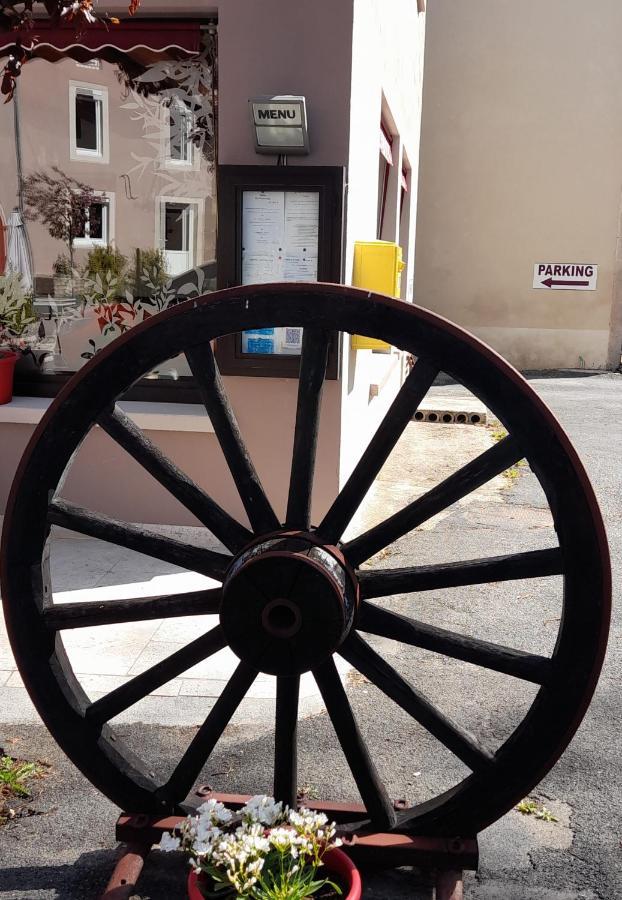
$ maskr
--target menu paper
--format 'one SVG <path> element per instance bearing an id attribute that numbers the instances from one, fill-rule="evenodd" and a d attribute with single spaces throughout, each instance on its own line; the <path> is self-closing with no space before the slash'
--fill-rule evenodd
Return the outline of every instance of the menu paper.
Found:
<path id="1" fill-rule="evenodd" d="M 315 191 L 244 191 L 242 206 L 242 284 L 270 283 L 276 281 L 316 281 L 318 276 L 319 214 L 319 193 Z M 301 353 L 302 329 L 295 327 L 250 330 L 242 333 L 242 353 L 270 355 L 293 355 Z"/>

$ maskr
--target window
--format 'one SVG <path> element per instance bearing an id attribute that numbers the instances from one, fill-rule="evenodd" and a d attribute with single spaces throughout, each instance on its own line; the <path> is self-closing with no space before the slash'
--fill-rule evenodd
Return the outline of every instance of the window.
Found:
<path id="1" fill-rule="evenodd" d="M 91 93 L 77 92 L 75 97 L 76 117 L 76 147 L 80 150 L 90 151 L 101 154 L 101 100 L 97 98 Z"/>
<path id="2" fill-rule="evenodd" d="M 387 192 L 390 168 L 393 164 L 392 141 L 390 134 L 383 124 L 381 124 L 380 137 L 378 188 L 377 239 L 381 239 L 382 235 L 386 205 Z"/>
<path id="3" fill-rule="evenodd" d="M 112 213 L 111 198 L 107 196 L 99 199 L 90 206 L 85 224 L 83 233 L 75 238 L 74 243 L 76 247 L 87 247 L 95 245 L 106 245 L 112 242 L 113 236 L 111 224 Z"/>
<path id="4" fill-rule="evenodd" d="M 93 190 L 87 221 L 73 243 L 73 280 L 67 274 L 67 247 L 43 228 L 32 227 L 35 295 L 39 320 L 30 327 L 29 338 L 42 366 L 18 373 L 17 388 L 23 393 L 50 396 L 76 371 L 119 335 L 177 301 L 177 287 L 196 286 L 196 294 L 215 289 L 216 202 L 211 90 L 198 96 L 198 84 L 209 87 L 213 74 L 213 57 L 175 61 L 175 98 L 180 105 L 172 112 L 181 128 L 172 127 L 174 163 L 169 158 L 172 83 L 162 84 L 162 62 L 148 66 L 136 88 L 120 83 L 115 65 L 103 60 L 98 68 L 78 68 L 74 60 L 55 65 L 41 63 L 58 88 L 47 97 L 49 128 L 42 142 L 40 105 L 41 75 L 37 66 L 22 73 L 20 87 L 23 98 L 21 120 L 22 141 L 31 159 L 26 167 L 52 171 L 55 165 Z M 199 403 L 190 369 L 182 358 L 163 362 L 152 375 L 136 386 L 133 398 Z M 169 289 L 169 277 L 203 265 L 202 273 L 182 274 L 180 283 Z M 7 177 L 15 181 L 15 154 L 7 155 Z"/>
<path id="5" fill-rule="evenodd" d="M 90 59 L 92 60 L 87 60 L 83 62 L 76 62 L 77 67 L 83 68 L 100 69 L 101 67 L 101 60 L 97 59 Z"/>
<path id="6" fill-rule="evenodd" d="M 108 162 L 108 102 L 107 91 L 99 86 L 83 84 L 78 82 L 70 82 L 70 159 L 92 162 Z"/>
<path id="7" fill-rule="evenodd" d="M 196 264 L 195 253 L 197 234 L 201 232 L 202 205 L 201 201 L 170 198 L 160 198 L 159 225 L 159 236 L 158 244 L 164 252 L 166 271 L 173 276 L 180 274 L 192 268 Z"/>
<path id="8" fill-rule="evenodd" d="M 400 177 L 400 216 L 401 216 L 403 209 L 405 197 L 409 190 L 409 184 L 410 170 L 403 166 Z"/>
<path id="9" fill-rule="evenodd" d="M 168 162 L 183 165 L 193 165 L 194 148 L 191 137 L 193 126 L 193 116 L 191 111 L 184 102 L 174 98 L 170 105 L 168 131 Z"/>

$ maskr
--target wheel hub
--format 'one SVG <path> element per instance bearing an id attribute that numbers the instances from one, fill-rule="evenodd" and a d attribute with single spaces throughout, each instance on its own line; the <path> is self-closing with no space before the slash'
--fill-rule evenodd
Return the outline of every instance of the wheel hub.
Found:
<path id="1" fill-rule="evenodd" d="M 239 658 L 263 672 L 274 675 L 295 675 L 308 671 L 328 658 L 345 639 L 352 625 L 358 599 L 357 584 L 338 549 L 318 544 L 309 534 L 286 533 L 263 539 L 244 551 L 232 564 L 224 582 L 220 620 L 230 646 Z"/>

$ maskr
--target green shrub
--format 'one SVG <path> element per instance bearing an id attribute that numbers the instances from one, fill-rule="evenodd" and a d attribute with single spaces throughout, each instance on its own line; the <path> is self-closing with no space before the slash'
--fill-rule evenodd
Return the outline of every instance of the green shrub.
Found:
<path id="1" fill-rule="evenodd" d="M 150 296 L 166 285 L 170 277 L 166 271 L 166 262 L 164 252 L 160 249 L 149 248 L 145 249 L 137 248 L 134 252 L 133 265 L 127 275 L 128 288 L 137 296 Z"/>
<path id="2" fill-rule="evenodd" d="M 124 289 L 125 275 L 128 260 L 117 248 L 110 245 L 96 247 L 89 251 L 86 263 L 82 272 L 83 277 L 90 280 L 95 280 L 98 275 L 102 278 L 114 278 L 120 289 Z"/>

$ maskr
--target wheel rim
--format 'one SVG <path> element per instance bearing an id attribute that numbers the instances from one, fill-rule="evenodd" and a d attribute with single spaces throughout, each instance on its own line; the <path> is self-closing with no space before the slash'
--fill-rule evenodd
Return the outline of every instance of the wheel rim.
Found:
<path id="1" fill-rule="evenodd" d="M 308 531 L 318 417 L 329 335 L 333 329 L 380 338 L 419 358 L 353 474 L 313 533 L 313 540 L 335 560 L 333 548 L 439 370 L 444 371 L 469 388 L 497 415 L 509 433 L 507 438 L 396 515 L 343 545 L 344 573 L 525 456 L 546 492 L 560 547 L 448 567 L 413 567 L 391 582 L 379 571 L 356 574 L 361 600 L 353 630 L 344 626 L 334 649 L 403 708 L 473 770 L 471 775 L 448 791 L 420 805 L 395 813 L 361 736 L 331 655 L 309 662 L 369 816 L 351 827 L 403 828 L 422 833 L 475 833 L 506 811 L 541 779 L 563 751 L 587 708 L 604 656 L 609 616 L 610 590 L 607 546 L 599 510 L 586 474 L 560 425 L 519 374 L 492 351 L 464 331 L 423 309 L 339 286 L 273 285 L 226 290 L 168 310 L 118 339 L 76 374 L 50 407 L 25 452 L 9 498 L 2 543 L 3 598 L 10 638 L 22 677 L 41 716 L 68 755 L 97 787 L 121 807 L 148 812 L 180 808 L 201 768 L 257 674 L 257 661 L 244 658 L 166 784 L 159 784 L 105 723 L 162 683 L 228 644 L 222 625 L 92 704 L 73 674 L 59 635 L 88 611 L 50 606 L 48 525 L 59 524 L 224 580 L 233 558 L 148 534 L 139 528 L 79 510 L 61 499 L 62 482 L 71 457 L 90 428 L 97 422 L 181 500 L 239 560 L 250 543 L 275 532 Z M 252 466 L 225 396 L 210 347 L 210 340 L 236 330 L 272 326 L 299 325 L 305 329 L 286 522 L 279 522 Z M 430 581 L 438 586 L 563 573 L 564 603 L 557 643 L 551 659 L 467 639 L 397 616 L 370 601 L 400 591 L 425 590 Z M 176 353 L 185 351 L 246 510 L 252 531 L 238 523 L 145 442 L 139 430 L 111 405 L 141 376 Z M 493 753 L 432 706 L 375 652 L 359 632 L 381 635 L 481 665 L 541 685 L 530 710 L 508 740 Z M 299 670 L 277 676 L 274 791 L 285 800 L 295 803 Z M 184 595 L 106 609 L 107 622 L 220 609 L 221 590 Z"/>

